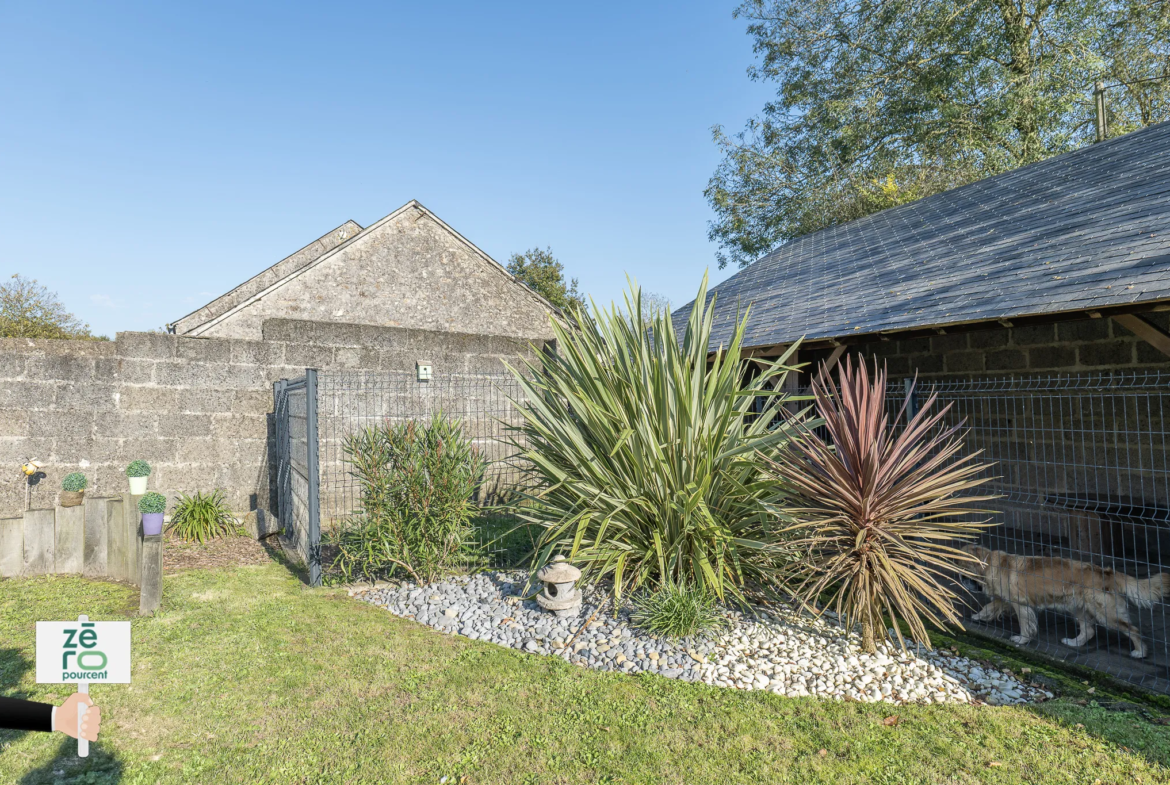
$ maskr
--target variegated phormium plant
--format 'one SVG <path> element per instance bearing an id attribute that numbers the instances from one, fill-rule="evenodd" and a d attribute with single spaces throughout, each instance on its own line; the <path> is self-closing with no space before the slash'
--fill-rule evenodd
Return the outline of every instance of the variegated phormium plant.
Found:
<path id="1" fill-rule="evenodd" d="M 612 577 L 614 595 L 643 586 L 650 590 L 663 585 L 693 585 L 724 598 L 742 599 L 745 583 L 768 584 L 787 551 L 766 504 L 777 495 L 776 482 L 765 474 L 761 457 L 782 448 L 794 427 L 792 417 L 777 416 L 786 399 L 780 391 L 794 347 L 777 362 L 749 360 L 741 353 L 746 313 L 726 346 L 709 347 L 714 313 L 704 279 L 680 341 L 667 311 L 644 314 L 639 290 L 633 285 L 623 308 L 595 309 L 595 320 L 577 313 L 577 331 L 553 322 L 558 351 L 528 363 L 526 372 L 514 372 L 525 396 L 516 403 L 524 419 L 514 442 L 531 468 L 534 489 L 515 510 L 520 518 L 544 528 L 537 549 L 538 566 L 556 552 L 564 553 L 590 578 Z M 753 361 L 759 373 L 748 372 Z"/>
<path id="2" fill-rule="evenodd" d="M 802 555 L 789 563 L 784 573 L 789 586 L 810 609 L 827 593 L 825 608 L 833 607 L 850 629 L 861 624 L 863 649 L 872 653 L 886 613 L 904 649 L 899 620 L 906 622 L 914 641 L 930 646 L 923 619 L 942 627 L 960 620 L 946 579 L 975 560 L 953 545 L 975 538 L 987 523 L 972 520 L 977 505 L 994 497 L 973 495 L 969 492 L 987 480 L 977 476 L 985 467 L 974 460 L 979 453 L 962 453 L 961 424 L 946 426 L 942 423 L 950 405 L 933 412 L 934 394 L 900 430 L 896 426 L 906 416 L 910 394 L 892 420 L 886 410 L 886 371 L 876 371 L 872 383 L 863 362 L 856 370 L 847 360 L 838 386 L 825 371 L 813 381 L 813 395 L 827 438 L 806 427 L 792 440 L 791 449 L 769 461 L 784 498 L 777 511 Z"/>

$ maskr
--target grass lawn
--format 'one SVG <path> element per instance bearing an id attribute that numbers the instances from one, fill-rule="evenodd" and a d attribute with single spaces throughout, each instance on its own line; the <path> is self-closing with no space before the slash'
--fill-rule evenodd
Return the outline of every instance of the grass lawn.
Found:
<path id="1" fill-rule="evenodd" d="M 104 711 L 101 738 L 84 764 L 74 756 L 75 742 L 61 735 L 0 732 L 0 782 L 30 783 L 435 783 L 447 775 L 450 783 L 953 783 L 1170 783 L 1170 727 L 1157 725 L 1138 711 L 1113 711 L 1069 697 L 1034 708 L 900 707 L 794 699 L 680 683 L 654 676 L 605 674 L 433 631 L 348 598 L 344 591 L 306 588 L 279 563 L 168 574 L 161 613 L 133 621 L 133 686 L 95 686 L 92 695 Z M 75 618 L 82 611 L 99 620 L 132 618 L 138 600 L 130 587 L 57 576 L 0 581 L 0 693 L 58 702 L 70 692 L 62 686 L 34 684 L 34 620 Z"/>

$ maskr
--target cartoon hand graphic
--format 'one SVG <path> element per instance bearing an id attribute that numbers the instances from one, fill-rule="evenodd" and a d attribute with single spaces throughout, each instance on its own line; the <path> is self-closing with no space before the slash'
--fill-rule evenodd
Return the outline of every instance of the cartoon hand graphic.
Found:
<path id="1" fill-rule="evenodd" d="M 55 712 L 53 720 L 54 730 L 60 731 L 74 738 L 78 738 L 78 713 L 81 706 L 87 707 L 81 726 L 81 737 L 89 741 L 96 741 L 100 727 L 101 711 L 99 707 L 95 707 L 87 694 L 75 693 L 68 698 Z"/>

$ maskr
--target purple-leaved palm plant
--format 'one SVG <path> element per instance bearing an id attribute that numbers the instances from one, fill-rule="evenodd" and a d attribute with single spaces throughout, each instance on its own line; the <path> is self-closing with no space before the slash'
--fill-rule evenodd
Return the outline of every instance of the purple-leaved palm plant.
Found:
<path id="1" fill-rule="evenodd" d="M 838 386 L 825 371 L 813 381 L 813 393 L 827 439 L 803 426 L 785 451 L 767 463 L 784 488 L 780 511 L 797 557 L 786 566 L 786 582 L 800 600 L 812 608 L 826 594 L 825 608 L 834 608 L 849 629 L 860 622 L 863 648 L 873 654 L 884 611 L 888 616 L 904 649 L 899 620 L 906 621 L 913 639 L 930 647 L 923 619 L 942 627 L 960 620 L 947 579 L 975 560 L 954 546 L 955 541 L 973 540 L 987 523 L 972 520 L 974 506 L 995 497 L 970 495 L 969 491 L 987 480 L 977 476 L 985 466 L 974 460 L 978 453 L 963 454 L 961 425 L 942 424 L 949 405 L 933 412 L 934 394 L 899 432 L 895 427 L 907 414 L 910 393 L 892 421 L 886 411 L 886 372 L 878 370 L 872 382 L 863 362 L 856 368 L 847 360 Z"/>

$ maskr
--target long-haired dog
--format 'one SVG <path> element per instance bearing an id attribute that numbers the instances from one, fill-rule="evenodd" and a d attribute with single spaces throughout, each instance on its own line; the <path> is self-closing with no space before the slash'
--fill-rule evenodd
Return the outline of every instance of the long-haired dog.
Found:
<path id="1" fill-rule="evenodd" d="M 1073 647 L 1081 647 L 1094 637 L 1096 624 L 1128 634 L 1133 646 L 1130 657 L 1145 658 L 1146 652 L 1139 629 L 1129 619 L 1128 601 L 1146 609 L 1170 593 L 1170 573 L 1160 573 L 1144 580 L 1087 563 L 1060 558 L 1019 556 L 970 544 L 962 549 L 978 559 L 978 566 L 972 567 L 976 580 L 993 600 L 972 616 L 975 621 L 990 621 L 1001 618 L 1010 608 L 1019 618 L 1020 634 L 1011 637 L 1012 642 L 1022 645 L 1032 640 L 1039 629 L 1035 609 L 1052 609 L 1064 611 L 1075 617 L 1078 625 L 1078 637 L 1061 639 L 1063 644 Z"/>

